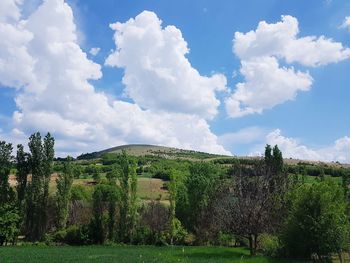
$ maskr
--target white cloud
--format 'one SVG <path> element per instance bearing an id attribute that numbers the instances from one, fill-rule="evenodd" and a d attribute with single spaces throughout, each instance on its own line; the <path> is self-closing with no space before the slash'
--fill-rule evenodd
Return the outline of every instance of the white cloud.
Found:
<path id="1" fill-rule="evenodd" d="M 348 17 L 345 17 L 343 22 L 341 26 L 339 27 L 344 28 L 350 30 L 350 16 L 346 16 Z"/>
<path id="2" fill-rule="evenodd" d="M 18 21 L 19 20 L 21 15 L 18 6 L 22 4 L 23 1 L 21 0 L 3 0 L 1 1 L 0 2 L 0 22 L 14 21 Z"/>
<path id="3" fill-rule="evenodd" d="M 117 23 L 111 24 L 111 28 L 116 31 L 114 37 L 116 49 L 106 60 L 107 65 L 119 67 L 125 70 L 123 81 L 126 87 L 125 93 L 143 108 L 155 110 L 161 110 L 194 114 L 210 119 L 216 115 L 220 102 L 216 97 L 216 92 L 226 90 L 226 78 L 220 74 L 215 74 L 211 77 L 203 76 L 194 68 L 191 65 L 185 55 L 190 52 L 185 41 L 182 36 L 181 31 L 174 26 L 170 26 L 162 27 L 162 22 L 153 12 L 145 11 L 124 23 Z"/>
<path id="4" fill-rule="evenodd" d="M 267 134 L 266 139 L 266 143 L 272 145 L 278 145 L 283 154 L 283 156 L 287 158 L 291 157 L 297 159 L 324 161 L 331 161 L 350 162 L 350 137 L 346 136 L 336 140 L 333 144 L 327 147 L 322 147 L 317 149 L 313 149 L 301 143 L 297 140 L 293 138 L 289 138 L 282 135 L 280 130 L 277 129 Z"/>
<path id="5" fill-rule="evenodd" d="M 89 53 L 94 56 L 95 56 L 100 52 L 100 48 L 96 47 L 94 47 L 90 49 Z"/>
<path id="6" fill-rule="evenodd" d="M 233 48 L 234 52 L 240 59 L 245 60 L 262 56 L 276 56 L 274 57 L 285 59 L 287 63 L 299 63 L 305 66 L 312 66 L 312 67 L 324 65 L 331 63 L 335 63 L 350 57 L 350 49 L 344 48 L 342 44 L 334 41 L 323 36 L 318 37 L 314 36 L 298 37 L 299 27 L 297 19 L 291 16 L 282 16 L 282 21 L 273 24 L 269 24 L 264 21 L 260 22 L 256 30 L 245 33 L 237 32 L 235 33 L 234 44 Z"/>
<path id="7" fill-rule="evenodd" d="M 312 77 L 306 72 L 296 71 L 292 66 L 287 66 L 281 67 L 279 64 L 280 60 L 288 64 L 293 63 L 297 63 L 304 66 L 315 67 L 335 63 L 350 57 L 350 49 L 344 48 L 342 44 L 326 38 L 323 36 L 318 37 L 312 36 L 298 37 L 299 32 L 299 28 L 297 19 L 291 16 L 282 16 L 282 21 L 273 24 L 269 24 L 264 21 L 260 22 L 256 30 L 245 33 L 236 32 L 233 42 L 233 51 L 241 60 L 241 73 L 245 79 L 245 83 L 238 83 L 235 90 L 232 94 L 226 101 L 226 109 L 230 117 L 241 117 L 249 114 L 260 113 L 277 105 L 294 99 L 299 91 L 306 91 L 310 89 L 313 81 Z"/>
<path id="8" fill-rule="evenodd" d="M 211 132 L 208 123 L 198 115 L 142 109 L 139 105 L 121 101 L 111 101 L 105 94 L 95 91 L 89 80 L 98 79 L 102 77 L 101 67 L 89 59 L 79 46 L 77 38 L 77 32 L 72 11 L 68 4 L 61 0 L 47 0 L 32 13 L 26 21 L 19 20 L 2 22 L 3 27 L 17 27 L 28 34 L 27 38 L 19 41 L 14 37 L 7 38 L 6 44 L 8 49 L 0 49 L 0 59 L 10 58 L 9 52 L 11 45 L 25 52 L 26 56 L 16 57 L 12 62 L 14 66 L 30 65 L 24 76 L 21 71 L 16 75 L 8 68 L 4 67 L 0 75 L 0 82 L 5 85 L 17 87 L 16 103 L 18 110 L 13 114 L 12 123 L 12 132 L 0 135 L 7 138 L 21 138 L 23 143 L 24 137 L 37 130 L 44 132 L 51 131 L 55 136 L 58 153 L 62 155 L 67 153 L 74 154 L 91 151 L 128 143 L 151 143 L 218 153 L 229 153 L 219 144 L 216 136 Z"/>
<path id="9" fill-rule="evenodd" d="M 31 33 L 25 29 L 22 21 L 20 21 L 20 16 L 19 5 L 22 1 L 12 0 L 0 1 L 0 78 L 0 85 L 11 87 L 19 88 L 30 83 L 34 83 L 35 81 L 32 71 L 35 63 L 34 59 L 28 54 L 27 46 L 33 37 Z"/>
<path id="10" fill-rule="evenodd" d="M 285 102 L 289 100 L 293 100 L 296 96 L 298 91 L 306 91 L 310 89 L 313 80 L 309 74 L 294 70 L 294 68 L 279 67 L 277 59 L 273 57 L 259 57 L 246 61 L 242 61 L 241 74 L 245 76 L 245 82 L 237 84 L 235 92 L 230 97 L 226 99 L 226 108 L 230 115 L 230 117 L 240 117 L 254 113 L 262 113 L 263 109 L 268 109 Z"/>

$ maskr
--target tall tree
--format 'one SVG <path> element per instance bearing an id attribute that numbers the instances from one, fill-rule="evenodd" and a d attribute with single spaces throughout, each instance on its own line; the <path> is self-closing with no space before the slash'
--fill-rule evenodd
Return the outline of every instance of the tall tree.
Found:
<path id="1" fill-rule="evenodd" d="M 47 211 L 49 192 L 49 185 L 51 177 L 53 171 L 54 149 L 54 144 L 55 140 L 54 139 L 49 132 L 44 138 L 43 143 L 43 153 L 42 151 L 43 156 L 42 161 L 43 159 L 43 181 L 44 193 L 42 203 L 42 214 L 41 221 L 42 233 L 44 233 L 46 228 L 47 220 Z"/>
<path id="2" fill-rule="evenodd" d="M 11 189 L 9 183 L 9 177 L 11 169 L 11 162 L 12 144 L 8 143 L 4 141 L 0 141 L 0 204 L 2 204 L 6 203 L 10 201 L 11 195 Z"/>
<path id="3" fill-rule="evenodd" d="M 18 146 L 17 144 L 16 165 L 16 171 L 17 169 L 16 175 L 17 187 L 16 185 L 18 203 L 18 207 L 22 210 L 23 210 L 23 203 L 25 198 L 25 194 L 27 185 L 27 180 L 30 169 L 28 161 L 28 157 L 29 157 L 27 153 L 25 153 L 23 145 L 19 144 Z"/>
<path id="4" fill-rule="evenodd" d="M 121 242 L 130 242 L 132 233 L 135 226 L 137 212 L 136 201 L 137 180 L 136 167 L 135 163 L 128 157 L 125 151 L 123 151 L 118 161 L 120 173 L 119 179 L 120 191 L 120 205 L 119 209 L 120 213 L 119 230 L 119 238 Z"/>
<path id="5" fill-rule="evenodd" d="M 67 220 L 69 209 L 69 204 L 71 196 L 71 189 L 73 181 L 73 173 L 72 158 L 67 156 L 67 160 L 66 160 L 63 165 L 63 169 L 62 173 L 59 174 L 57 179 L 56 180 L 57 187 L 56 198 L 58 214 L 58 226 L 62 229 L 66 227 Z"/>
<path id="6" fill-rule="evenodd" d="M 46 229 L 47 215 L 47 206 L 49 190 L 49 183 L 52 171 L 54 154 L 54 140 L 49 133 L 45 136 L 43 143 L 40 133 L 38 132 L 30 135 L 28 146 L 29 144 L 30 153 L 29 162 L 32 176 L 28 188 L 26 199 L 27 209 L 26 226 L 27 238 L 32 241 L 38 240 L 42 239 Z"/>

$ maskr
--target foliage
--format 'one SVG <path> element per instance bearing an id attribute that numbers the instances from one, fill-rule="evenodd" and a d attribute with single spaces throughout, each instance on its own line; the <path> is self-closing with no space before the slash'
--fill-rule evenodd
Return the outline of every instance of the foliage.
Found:
<path id="1" fill-rule="evenodd" d="M 41 240 L 44 236 L 46 230 L 47 218 L 47 209 L 49 190 L 49 183 L 53 168 L 54 148 L 54 138 L 48 133 L 42 142 L 40 133 L 38 132 L 31 135 L 29 139 L 29 146 L 30 152 L 29 161 L 32 177 L 31 175 L 31 180 L 27 188 L 26 201 L 26 230 L 27 238 L 32 241 Z"/>
<path id="2" fill-rule="evenodd" d="M 282 247 L 280 243 L 280 241 L 278 237 L 270 234 L 261 234 L 259 238 L 259 250 L 265 255 L 271 257 L 276 257 L 281 255 Z"/>
<path id="3" fill-rule="evenodd" d="M 178 178 L 176 200 L 176 216 L 184 225 L 187 230 L 195 232 L 198 225 L 198 219 L 203 211 L 208 205 L 211 198 L 215 192 L 220 179 L 221 169 L 216 165 L 210 163 L 201 162 L 197 163 L 193 163 L 190 167 L 190 175 L 184 178 Z"/>
<path id="4" fill-rule="evenodd" d="M 59 174 L 57 179 L 56 180 L 56 184 L 57 190 L 56 197 L 58 217 L 58 227 L 62 229 L 63 228 L 65 228 L 67 222 L 68 212 L 70 202 L 71 198 L 71 189 L 73 181 L 73 174 L 72 159 L 68 158 L 66 162 L 64 164 L 62 173 Z"/>
<path id="5" fill-rule="evenodd" d="M 16 166 L 17 170 L 16 173 L 17 187 L 16 185 L 18 203 L 18 207 L 21 211 L 21 215 L 23 211 L 23 203 L 25 199 L 25 195 L 27 184 L 27 178 L 30 170 L 29 163 L 29 157 L 28 153 L 26 153 L 25 154 L 23 145 L 19 144 L 18 146 L 17 144 Z"/>
<path id="6" fill-rule="evenodd" d="M 13 205 L 5 203 L 0 205 L 0 246 L 5 245 L 10 242 L 10 243 L 14 244 L 16 242 L 18 234 L 19 234 L 19 230 L 18 226 L 20 221 L 20 217 L 18 213 L 17 208 Z"/>
<path id="7" fill-rule="evenodd" d="M 95 188 L 93 195 L 93 217 L 90 224 L 91 238 L 94 243 L 103 244 L 108 235 L 110 241 L 114 239 L 115 226 L 115 222 L 116 204 L 119 194 L 116 187 L 112 185 L 99 184 Z M 108 215 L 106 215 L 105 210 L 108 210 Z"/>
<path id="8" fill-rule="evenodd" d="M 3 204 L 9 202 L 11 198 L 11 190 L 8 179 L 9 179 L 9 175 L 11 170 L 11 162 L 12 144 L 9 143 L 9 144 L 4 141 L 0 141 L 0 204 Z"/>
<path id="9" fill-rule="evenodd" d="M 237 237 L 246 238 L 249 242 L 251 254 L 255 256 L 257 248 L 259 235 L 263 233 L 272 233 L 277 231 L 282 222 L 285 215 L 284 202 L 284 195 L 288 186 L 288 177 L 283 171 L 283 156 L 276 145 L 272 151 L 271 146 L 267 145 L 265 151 L 265 159 L 248 166 L 239 164 L 235 166 L 232 180 L 223 183 L 217 193 L 211 212 L 213 224 L 220 224 L 226 232 L 230 233 Z"/>
<path id="10" fill-rule="evenodd" d="M 311 185 L 303 185 L 298 188 L 290 195 L 291 203 L 290 213 L 282 236 L 283 241 L 288 255 L 306 258 L 310 258 L 314 254 L 320 259 L 330 257 L 332 253 L 338 253 L 349 246 L 350 229 L 349 218 L 346 213 L 346 204 L 344 200 L 343 192 L 340 186 L 329 180 L 322 182 L 316 182 Z"/>
<path id="11" fill-rule="evenodd" d="M 81 185 L 72 185 L 71 190 L 71 201 L 88 201 L 92 199 L 91 192 L 85 187 Z"/>

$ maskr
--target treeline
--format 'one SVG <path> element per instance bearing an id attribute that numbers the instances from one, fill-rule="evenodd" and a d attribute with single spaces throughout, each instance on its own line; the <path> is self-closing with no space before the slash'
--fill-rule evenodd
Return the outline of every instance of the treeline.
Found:
<path id="1" fill-rule="evenodd" d="M 24 235 L 27 241 L 41 241 L 50 244 L 64 243 L 72 245 L 102 244 L 109 242 L 149 245 L 211 245 L 248 246 L 253 256 L 260 251 L 271 256 L 297 257 L 325 261 L 330 260 L 335 253 L 342 261 L 342 252 L 349 251 L 350 243 L 350 176 L 346 173 L 342 174 L 342 184 L 338 184 L 324 176 L 318 176 L 314 183 L 305 183 L 301 177 L 290 176 L 289 167 L 284 164 L 282 154 L 278 147 L 266 145 L 264 157 L 249 162 L 237 160 L 232 164 L 223 165 L 215 162 L 198 162 L 158 159 L 154 157 L 135 158 L 125 154 L 107 154 L 102 157 L 102 165 L 77 162 L 68 157 L 58 162 L 60 166 L 56 181 L 55 190 L 49 182 L 54 168 L 54 140 L 49 133 L 43 140 L 37 132 L 29 138 L 29 153 L 24 153 L 23 146 L 19 145 L 15 159 L 17 185 L 11 187 L 8 182 L 11 167 L 14 160 L 11 156 L 12 145 L 5 142 L 0 142 L 0 176 L 1 180 L 0 231 L 0 244 L 16 243 L 18 235 Z M 165 180 L 165 185 L 168 192 L 168 203 L 164 203 L 160 198 L 143 203 L 137 196 L 137 177 L 146 173 Z M 79 171 L 83 165 L 87 169 L 92 169 L 94 184 L 90 186 L 73 185 L 73 177 L 79 177 L 88 170 Z M 106 175 L 101 177 L 101 170 Z"/>

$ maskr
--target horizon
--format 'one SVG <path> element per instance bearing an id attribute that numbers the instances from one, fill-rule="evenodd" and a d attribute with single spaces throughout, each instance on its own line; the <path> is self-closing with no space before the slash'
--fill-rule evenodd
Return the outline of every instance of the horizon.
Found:
<path id="1" fill-rule="evenodd" d="M 0 3 L 0 140 L 24 144 L 31 133 L 38 131 L 44 133 L 49 132 L 56 138 L 56 156 L 77 155 L 124 145 L 136 144 L 155 145 L 210 153 L 241 156 L 262 156 L 265 144 L 278 145 L 285 158 L 319 161 L 350 163 L 350 123 L 346 120 L 350 113 L 348 104 L 350 76 L 350 3 L 339 0 L 286 1 L 282 6 L 277 0 L 233 2 L 183 1 L 168 3 L 153 1 L 117 1 L 107 0 L 102 2 L 75 0 L 5 0 Z"/>

